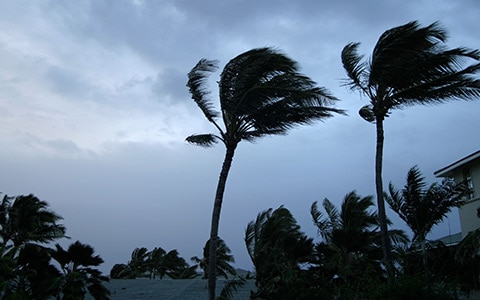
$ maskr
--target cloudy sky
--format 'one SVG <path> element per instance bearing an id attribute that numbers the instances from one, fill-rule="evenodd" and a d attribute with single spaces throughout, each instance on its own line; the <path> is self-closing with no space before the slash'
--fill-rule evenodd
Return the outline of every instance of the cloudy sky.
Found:
<path id="1" fill-rule="evenodd" d="M 342 99 L 337 106 L 348 111 L 349 116 L 337 116 L 313 126 L 296 128 L 286 136 L 264 138 L 254 144 L 240 143 L 227 185 L 219 234 L 232 249 L 238 267 L 252 268 L 243 241 L 245 226 L 261 211 L 283 205 L 291 211 L 309 236 L 317 236 L 308 212 L 312 202 L 328 198 L 338 204 L 347 192 L 355 189 L 362 195 L 374 194 L 374 126 L 363 121 L 356 112 L 367 101 L 340 85 L 345 76 L 340 60 L 340 51 L 348 42 L 361 42 L 361 53 L 370 53 L 378 37 L 388 29 L 416 19 L 425 25 L 439 20 L 450 34 L 448 45 L 480 48 L 478 25 L 479 1 L 397 1 L 239 0 L 223 1 L 205 0 L 153 1 L 133 0 L 49 1 L 7 0 L 0 3 L 0 191 L 11 196 L 32 193 L 49 203 L 52 209 L 63 216 L 70 237 L 93 246 L 105 261 L 102 270 L 107 273 L 115 263 L 126 263 L 135 247 L 178 249 L 182 257 L 200 256 L 208 234 L 214 193 L 224 153 L 222 145 L 207 150 L 184 143 L 185 136 L 214 130 L 191 99 L 186 86 L 186 75 L 200 58 L 218 59 L 222 67 L 233 57 L 252 48 L 267 46 L 276 47 L 300 63 L 301 71 Z M 393 112 L 385 125 L 384 179 L 402 187 L 407 170 L 417 163 L 429 181 L 434 182 L 433 171 L 479 149 L 478 137 L 480 101 L 457 102 L 437 106 L 415 107 Z M 437 237 L 460 231 L 456 212 L 429 237 Z M 217 73 L 212 76 L 212 96 L 217 94 Z M 396 227 L 406 227 L 392 214 Z"/>

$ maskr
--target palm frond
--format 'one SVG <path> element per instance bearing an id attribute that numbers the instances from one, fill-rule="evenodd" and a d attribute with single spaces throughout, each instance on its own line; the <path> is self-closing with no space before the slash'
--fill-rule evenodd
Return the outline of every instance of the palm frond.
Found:
<path id="1" fill-rule="evenodd" d="M 338 210 L 335 206 L 329 199 L 325 198 L 323 202 L 323 206 L 329 219 L 330 226 L 333 228 L 336 228 L 340 226 L 340 220 L 341 222 L 340 214 Z"/>
<path id="2" fill-rule="evenodd" d="M 314 223 L 317 228 L 318 232 L 323 238 L 325 241 L 329 240 L 330 232 L 330 228 L 328 220 L 324 220 L 324 217 L 322 213 L 318 208 L 318 204 L 316 200 L 315 202 L 313 202 L 311 206 L 310 213 L 312 217 Z"/>
<path id="3" fill-rule="evenodd" d="M 210 147 L 212 146 L 220 140 L 222 140 L 221 138 L 215 135 L 211 134 L 195 134 L 197 135 L 192 135 L 186 138 L 186 141 L 189 143 L 204 147 Z"/>
<path id="4" fill-rule="evenodd" d="M 362 62 L 364 56 L 358 54 L 358 48 L 361 43 L 348 43 L 343 49 L 341 54 L 341 58 L 343 66 L 347 73 L 349 80 L 346 80 L 346 86 L 353 90 L 357 89 L 364 90 L 365 88 L 364 78 L 366 75 L 366 66 L 365 62 Z"/>
<path id="5" fill-rule="evenodd" d="M 227 281 L 222 289 L 220 294 L 217 300 L 231 300 L 234 294 L 237 290 L 245 285 L 246 281 L 247 280 L 243 277 L 240 276 L 233 279 Z"/>
<path id="6" fill-rule="evenodd" d="M 207 119 L 212 122 L 219 116 L 219 112 L 214 109 L 214 106 L 208 96 L 210 92 L 206 86 L 209 74 L 213 72 L 218 69 L 218 61 L 213 60 L 201 59 L 197 64 L 188 74 L 188 78 L 187 87 L 188 87 L 193 99 L 197 104 L 204 114 Z"/>

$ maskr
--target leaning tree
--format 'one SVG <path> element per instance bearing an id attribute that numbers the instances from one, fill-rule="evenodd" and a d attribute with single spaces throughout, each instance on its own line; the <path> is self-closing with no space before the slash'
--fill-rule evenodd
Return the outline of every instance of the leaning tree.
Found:
<path id="1" fill-rule="evenodd" d="M 226 151 L 217 186 L 211 223 L 208 286 L 210 300 L 215 299 L 216 271 L 216 254 L 220 214 L 226 182 L 236 148 L 242 140 L 253 141 L 264 136 L 283 134 L 296 125 L 309 124 L 317 120 L 322 120 L 342 111 L 331 106 L 336 99 L 325 88 L 317 87 L 314 81 L 299 73 L 297 63 L 282 53 L 270 48 L 258 48 L 243 53 L 228 62 L 220 76 L 219 85 L 219 93 L 220 111 L 216 110 L 211 100 L 207 86 L 208 75 L 218 68 L 218 62 L 210 60 L 203 59 L 189 72 L 187 85 L 193 99 L 201 110 L 208 121 L 214 125 L 218 133 L 214 134 L 198 134 L 187 137 L 187 142 L 207 147 L 219 141 L 224 144 Z"/>

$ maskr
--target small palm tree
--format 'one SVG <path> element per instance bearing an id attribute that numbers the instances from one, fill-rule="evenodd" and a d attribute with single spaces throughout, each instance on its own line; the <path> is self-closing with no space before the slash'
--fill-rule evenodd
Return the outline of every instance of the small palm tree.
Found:
<path id="1" fill-rule="evenodd" d="M 216 249 L 217 257 L 216 263 L 217 273 L 216 271 L 217 276 L 221 276 L 228 280 L 229 275 L 235 276 L 236 272 L 235 268 L 230 265 L 235 262 L 234 256 L 230 254 L 231 250 L 220 237 L 217 242 L 217 251 Z M 197 264 L 204 272 L 203 278 L 206 279 L 208 278 L 209 262 L 210 240 L 208 240 L 205 245 L 203 249 L 203 259 L 195 256 L 190 259 Z"/>
<path id="2" fill-rule="evenodd" d="M 348 284 L 352 284 L 366 274 L 367 271 L 373 271 L 376 276 L 382 274 L 380 263 L 382 257 L 381 244 L 381 238 L 378 229 L 379 224 L 377 213 L 369 210 L 374 205 L 372 196 L 361 197 L 353 191 L 345 195 L 342 202 L 340 212 L 329 199 L 324 199 L 323 204 L 325 215 L 319 210 L 317 202 L 313 203 L 311 207 L 311 215 L 323 241 L 317 245 L 317 254 L 319 258 L 319 263 L 325 271 L 338 281 Z M 391 230 L 389 236 L 395 244 L 406 243 L 408 239 L 401 230 Z"/>
<path id="3" fill-rule="evenodd" d="M 64 274 L 59 283 L 60 293 L 63 300 L 71 300 L 84 299 L 85 294 L 88 292 L 97 300 L 109 299 L 110 292 L 103 284 L 104 281 L 108 281 L 108 277 L 105 276 L 96 268 L 105 261 L 99 256 L 94 254 L 94 249 L 90 246 L 77 241 L 68 247 L 66 252 L 58 243 L 55 250 L 51 254 L 52 258 L 58 262 Z"/>
<path id="4" fill-rule="evenodd" d="M 426 243 L 426 236 L 431 231 L 432 227 L 441 222 L 453 207 L 458 207 L 465 203 L 462 197 L 466 195 L 467 190 L 463 184 L 458 185 L 449 179 L 444 180 L 441 184 L 433 183 L 427 189 L 425 179 L 416 165 L 407 172 L 407 183 L 401 191 L 397 190 L 391 182 L 389 184 L 389 194 L 384 198 L 392 210 L 407 224 L 414 234 L 412 241 L 412 245 L 419 245 L 422 252 L 423 262 L 425 270 L 427 270 Z"/>
<path id="5" fill-rule="evenodd" d="M 146 276 L 146 273 L 148 269 L 148 265 L 149 253 L 147 248 L 143 247 L 139 248 L 135 248 L 132 252 L 131 255 L 131 259 L 127 264 L 128 269 L 130 274 L 130 279 L 134 279 L 138 277 L 142 277 Z"/>
<path id="6" fill-rule="evenodd" d="M 342 111 L 329 106 L 337 99 L 328 93 L 324 88 L 316 87 L 314 82 L 309 78 L 299 73 L 297 63 L 281 53 L 270 48 L 261 48 L 248 51 L 236 57 L 228 62 L 220 76 L 219 87 L 220 112 L 216 111 L 213 104 L 208 98 L 207 80 L 209 74 L 218 68 L 216 61 L 203 59 L 189 72 L 187 85 L 194 101 L 202 111 L 207 120 L 213 124 L 219 134 L 198 134 L 187 137 L 187 142 L 207 147 L 219 141 L 224 144 L 226 151 L 218 182 L 215 196 L 210 235 L 210 267 L 208 279 L 209 299 L 215 300 L 216 270 L 216 254 L 220 214 L 227 179 L 236 148 L 242 140 L 253 141 L 264 136 L 283 134 L 296 125 L 307 124 L 317 120 L 322 120 Z M 219 116 L 223 122 L 223 127 L 218 120 Z"/>
<path id="7" fill-rule="evenodd" d="M 248 253 L 255 267 L 257 292 L 253 295 L 255 299 L 305 299 L 300 295 L 311 287 L 304 276 L 306 271 L 304 267 L 309 263 L 313 253 L 313 240 L 300 231 L 300 227 L 288 209 L 281 207 L 275 210 L 270 209 L 263 212 L 258 215 L 255 221 L 251 221 L 247 226 L 245 233 L 245 241 Z"/>
<path id="8" fill-rule="evenodd" d="M 130 271 L 127 264 L 115 264 L 110 271 L 110 278 L 113 279 L 126 279 L 130 278 Z"/>
<path id="9" fill-rule="evenodd" d="M 165 271 L 166 271 L 163 265 L 164 258 L 166 254 L 166 252 L 163 248 L 159 247 L 155 247 L 153 250 L 148 253 L 147 265 L 148 272 L 151 274 L 149 275 L 151 279 L 155 279 L 155 275 L 159 275 L 161 280 L 165 275 Z"/>
<path id="10" fill-rule="evenodd" d="M 393 267 L 391 263 L 387 224 L 383 191 L 382 170 L 384 134 L 383 122 L 392 110 L 418 104 L 431 104 L 440 103 L 453 99 L 473 99 L 480 96 L 480 80 L 474 75 L 480 68 L 480 51 L 462 48 L 447 49 L 444 43 L 447 37 L 446 32 L 437 22 L 423 28 L 417 22 L 413 21 L 404 25 L 393 28 L 384 32 L 380 37 L 374 48 L 371 58 L 366 60 L 356 52 L 360 43 L 351 43 L 345 46 L 342 52 L 342 62 L 348 76 L 347 85 L 353 90 L 358 91 L 369 98 L 370 103 L 360 110 L 360 114 L 365 120 L 376 123 L 376 145 L 375 174 L 376 192 L 384 258 L 390 279 L 393 278 Z M 465 60 L 473 60 L 473 64 L 464 67 Z"/>

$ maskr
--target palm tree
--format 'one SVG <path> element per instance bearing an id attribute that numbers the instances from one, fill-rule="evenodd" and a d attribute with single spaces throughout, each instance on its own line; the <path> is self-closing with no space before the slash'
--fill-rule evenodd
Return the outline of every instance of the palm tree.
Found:
<path id="1" fill-rule="evenodd" d="M 384 259 L 390 279 L 393 279 L 388 230 L 383 193 L 382 170 L 384 134 L 383 122 L 391 110 L 417 104 L 430 104 L 441 103 L 451 99 L 471 99 L 480 96 L 480 82 L 474 74 L 480 69 L 480 51 L 461 48 L 447 49 L 444 43 L 447 37 L 446 32 L 437 22 L 422 28 L 416 20 L 386 31 L 381 36 L 376 44 L 370 59 L 366 61 L 357 51 L 359 43 L 351 43 L 345 46 L 341 54 L 343 66 L 348 76 L 347 85 L 353 90 L 358 91 L 369 98 L 370 103 L 360 110 L 360 114 L 365 120 L 376 123 L 376 145 L 375 174 L 376 192 L 379 218 L 382 235 L 382 244 Z M 469 59 L 474 60 L 473 64 L 463 67 L 464 62 Z"/>
<path id="2" fill-rule="evenodd" d="M 63 295 L 62 299 L 69 300 L 83 299 L 87 291 L 97 300 L 109 299 L 109 291 L 101 282 L 108 281 L 108 277 L 105 276 L 96 268 L 105 261 L 98 255 L 94 256 L 94 249 L 90 246 L 77 241 L 69 245 L 67 252 L 58 244 L 56 244 L 56 249 L 52 251 L 51 255 L 59 264 L 63 273 L 63 277 L 59 285 L 61 295 Z"/>
<path id="3" fill-rule="evenodd" d="M 217 245 L 216 256 L 217 254 L 216 266 L 217 270 L 216 275 L 224 277 L 226 279 L 228 279 L 229 274 L 235 276 L 236 272 L 235 268 L 230 265 L 235 262 L 234 256 L 230 254 L 231 250 L 220 237 L 217 241 Z M 197 264 L 204 272 L 203 278 L 206 279 L 208 278 L 209 262 L 210 240 L 208 240 L 205 245 L 203 249 L 203 259 L 195 256 L 190 259 Z"/>
<path id="4" fill-rule="evenodd" d="M 148 253 L 147 266 L 150 276 L 151 279 L 155 279 L 155 275 L 159 275 L 161 280 L 165 275 L 165 271 L 166 271 L 163 265 L 164 257 L 165 259 L 166 252 L 163 248 L 159 247 L 155 247 L 153 250 Z"/>
<path id="5" fill-rule="evenodd" d="M 32 242 L 41 243 L 46 243 L 64 237 L 67 229 L 61 224 L 56 223 L 63 218 L 48 209 L 47 203 L 30 194 L 26 196 L 22 195 L 15 197 L 8 197 L 6 194 L 0 204 L 0 224 L 1 228 L 0 233 L 3 245 L 8 246 L 12 244 L 16 248 L 23 244 Z"/>
<path id="6" fill-rule="evenodd" d="M 148 265 L 149 253 L 147 248 L 143 247 L 139 248 L 135 248 L 132 252 L 131 255 L 131 259 L 128 263 L 127 265 L 130 276 L 130 279 L 134 279 L 138 277 L 144 277 L 148 269 Z"/>
<path id="7" fill-rule="evenodd" d="M 309 263 L 313 252 L 313 240 L 300 231 L 300 227 L 288 209 L 281 207 L 275 210 L 270 209 L 263 212 L 258 215 L 255 221 L 251 221 L 247 226 L 245 233 L 245 241 L 248 253 L 255 267 L 257 292 L 253 294 L 255 298 L 264 299 L 304 299 L 303 294 L 310 288 L 306 275 L 304 266 Z"/>
<path id="8" fill-rule="evenodd" d="M 213 124 L 219 134 L 198 134 L 187 137 L 187 142 L 207 147 L 219 141 L 225 145 L 226 151 L 217 186 L 212 217 L 210 237 L 210 264 L 208 289 L 210 300 L 215 300 L 216 270 L 216 254 L 218 235 L 219 220 L 226 182 L 237 145 L 243 140 L 250 141 L 269 135 L 285 134 L 288 130 L 296 125 L 309 124 L 316 120 L 321 120 L 343 111 L 329 107 L 337 99 L 328 93 L 326 89 L 317 87 L 311 79 L 299 73 L 297 63 L 278 51 L 268 48 L 261 48 L 248 51 L 234 58 L 228 62 L 220 76 L 219 87 L 220 112 L 217 111 L 208 96 L 207 81 L 209 74 L 218 68 L 217 61 L 203 59 L 189 72 L 187 85 L 194 100 L 202 111 L 207 120 Z M 217 119 L 221 116 L 223 123 L 223 128 Z"/>
<path id="9" fill-rule="evenodd" d="M 130 271 L 127 264 L 115 264 L 110 271 L 110 278 L 113 279 L 126 279 L 130 278 Z"/>
<path id="10" fill-rule="evenodd" d="M 322 271 L 330 276 L 329 280 L 352 286 L 358 283 L 358 288 L 365 288 L 361 282 L 363 278 L 368 278 L 367 272 L 381 280 L 378 275 L 383 274 L 380 264 L 382 256 L 381 245 L 381 237 L 378 230 L 379 223 L 377 214 L 369 209 L 374 205 L 372 196 L 361 197 L 353 191 L 345 195 L 339 211 L 330 200 L 324 198 L 323 205 L 325 216 L 319 209 L 316 201 L 311 206 L 311 216 L 323 240 L 316 248 L 317 255 L 319 259 L 318 263 L 322 267 Z M 407 242 L 407 238 L 401 230 L 391 230 L 389 236 L 394 244 L 402 244 Z"/>
<path id="11" fill-rule="evenodd" d="M 426 237 L 434 225 L 439 224 L 450 211 L 454 207 L 458 207 L 466 202 L 462 199 L 467 190 L 463 184 L 457 185 L 450 179 L 444 180 L 441 184 L 433 183 L 426 189 L 426 184 L 425 179 L 416 165 L 407 172 L 407 183 L 401 191 L 397 190 L 391 182 L 389 184 L 389 195 L 386 194 L 385 200 L 393 211 L 407 224 L 414 234 L 412 241 L 412 245 L 419 245 L 422 252 L 423 262 L 425 270 L 427 270 L 426 243 Z"/>

